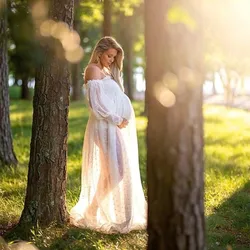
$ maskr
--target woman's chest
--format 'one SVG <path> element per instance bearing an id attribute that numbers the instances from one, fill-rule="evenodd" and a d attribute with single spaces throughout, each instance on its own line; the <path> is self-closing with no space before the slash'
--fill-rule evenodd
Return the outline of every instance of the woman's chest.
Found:
<path id="1" fill-rule="evenodd" d="M 104 90 L 106 95 L 110 97 L 112 99 L 116 99 L 118 97 L 122 97 L 120 96 L 124 94 L 123 93 L 122 91 L 116 82 L 110 79 L 111 80 L 108 80 L 104 81 L 103 86 Z"/>

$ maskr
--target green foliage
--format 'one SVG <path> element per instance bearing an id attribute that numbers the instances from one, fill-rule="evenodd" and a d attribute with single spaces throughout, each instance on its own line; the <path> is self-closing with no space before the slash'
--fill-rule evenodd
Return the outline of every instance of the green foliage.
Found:
<path id="1" fill-rule="evenodd" d="M 97 1 L 81 1 L 80 4 L 81 12 L 80 17 L 83 23 L 83 25 L 87 27 L 88 26 L 96 27 L 100 26 L 100 25 L 103 20 L 102 7 L 102 3 Z"/>
<path id="2" fill-rule="evenodd" d="M 113 21 L 113 34 L 122 45 L 125 53 L 125 61 L 126 61 L 128 50 L 132 44 L 133 60 L 132 65 L 133 63 L 133 68 L 140 66 L 145 68 L 145 54 L 144 47 L 145 49 L 144 36 L 144 5 L 143 1 L 139 0 L 131 0 L 129 1 L 118 1 L 113 3 L 114 12 Z"/>
<path id="3" fill-rule="evenodd" d="M 167 21 L 172 24 L 176 24 L 181 23 L 185 25 L 186 27 L 192 31 L 196 30 L 197 28 L 197 24 L 195 20 L 187 10 L 180 5 L 176 4 L 177 5 L 174 5 L 170 8 L 168 13 L 167 16 Z"/>
<path id="4" fill-rule="evenodd" d="M 102 5 L 100 1 L 95 1 L 87 0 L 85 1 L 80 1 L 79 6 L 76 7 L 75 16 L 76 20 L 80 21 L 79 22 L 79 26 L 77 31 L 79 34 L 81 38 L 81 46 L 83 47 L 84 51 L 84 56 L 81 62 L 82 73 L 90 58 L 90 56 L 94 47 L 96 43 L 101 37 L 102 32 L 101 31 L 102 23 L 103 19 L 102 10 Z"/>
<path id="5" fill-rule="evenodd" d="M 42 62 L 43 56 L 41 53 L 38 42 L 35 38 L 35 32 L 33 23 L 31 15 L 29 10 L 28 1 L 23 1 L 13 0 L 9 1 L 8 8 L 9 37 L 9 57 L 10 73 L 16 77 L 19 78 L 26 76 L 30 78 L 34 77 L 35 73 L 35 68 L 38 64 Z"/>
<path id="6" fill-rule="evenodd" d="M 140 7 L 140 6 L 143 2 L 143 0 L 122 0 L 120 1 L 114 1 L 113 3 L 115 11 L 122 13 L 126 16 L 131 16 L 135 14 L 135 12 L 134 14 L 136 8 Z M 131 28 L 133 27 L 128 27 Z"/>
<path id="7" fill-rule="evenodd" d="M 77 13 L 77 17 L 80 22 L 80 27 L 79 32 L 81 39 L 81 44 L 85 51 L 83 59 L 81 63 L 82 69 L 86 67 L 95 44 L 101 38 L 102 34 L 103 12 L 103 1 L 92 1 L 88 0 L 86 1 L 81 1 L 79 6 L 76 11 Z M 119 17 L 120 15 L 131 16 L 133 15 L 133 26 L 129 27 L 133 32 L 135 34 L 133 39 L 135 43 L 134 44 L 134 52 L 135 58 L 138 57 L 142 58 L 141 62 L 143 62 L 144 54 L 144 38 L 143 34 L 144 26 L 143 19 L 144 21 L 143 12 L 143 0 L 130 0 L 128 1 L 112 1 L 112 15 L 113 35 L 120 43 L 124 42 L 120 35 L 122 23 L 120 23 Z M 144 66 L 144 63 L 138 63 L 135 61 L 133 66 Z"/>

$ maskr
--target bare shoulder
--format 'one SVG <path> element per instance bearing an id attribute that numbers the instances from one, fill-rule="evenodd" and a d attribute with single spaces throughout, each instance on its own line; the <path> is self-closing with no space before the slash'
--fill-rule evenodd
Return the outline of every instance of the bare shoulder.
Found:
<path id="1" fill-rule="evenodd" d="M 95 80 L 102 79 L 102 74 L 100 68 L 93 64 L 89 64 L 85 70 L 84 78 L 86 83 L 89 80 Z"/>

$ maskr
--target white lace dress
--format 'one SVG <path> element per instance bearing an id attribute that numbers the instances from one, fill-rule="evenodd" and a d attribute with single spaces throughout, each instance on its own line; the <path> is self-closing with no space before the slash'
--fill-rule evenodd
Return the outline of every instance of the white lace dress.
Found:
<path id="1" fill-rule="evenodd" d="M 88 99 L 90 110 L 90 117 L 86 128 L 83 147 L 81 192 L 78 203 L 71 209 L 70 214 L 71 223 L 78 227 L 88 228 L 106 233 L 127 233 L 132 230 L 143 229 L 146 227 L 147 206 L 142 187 L 139 170 L 138 153 L 138 148 L 134 110 L 129 99 L 123 92 L 115 81 L 110 76 L 106 76 L 103 80 L 89 80 L 86 85 Z M 122 122 L 122 118 L 129 120 L 129 124 L 126 128 L 120 129 L 116 126 Z"/>

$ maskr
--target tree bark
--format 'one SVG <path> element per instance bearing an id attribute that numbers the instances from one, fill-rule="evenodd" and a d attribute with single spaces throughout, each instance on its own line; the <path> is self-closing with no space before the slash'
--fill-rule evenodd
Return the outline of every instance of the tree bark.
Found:
<path id="1" fill-rule="evenodd" d="M 73 64 L 71 68 L 72 87 L 72 100 L 74 101 L 81 100 L 83 95 L 82 90 L 80 78 L 80 64 L 78 63 L 74 64 Z"/>
<path id="2" fill-rule="evenodd" d="M 58 42 L 55 50 L 49 46 L 49 39 L 43 42 L 43 49 L 45 56 L 44 63 L 36 71 L 36 80 L 34 97 L 33 102 L 33 119 L 31 145 L 28 179 L 24 210 L 23 210 L 19 225 L 25 228 L 36 227 L 37 225 L 46 226 L 53 222 L 61 224 L 67 221 L 67 213 L 65 204 L 66 182 L 67 146 L 68 128 L 68 119 L 69 97 L 70 81 L 69 66 L 65 59 L 57 57 L 63 53 L 62 48 Z M 52 0 L 48 16 L 56 21 L 62 21 L 66 23 L 72 28 L 73 22 L 73 14 L 74 0 Z M 55 53 L 60 50 L 61 48 L 61 53 Z"/>
<path id="3" fill-rule="evenodd" d="M 148 106 L 147 151 L 148 209 L 148 249 L 167 250 L 205 250 L 204 193 L 203 138 L 202 95 L 202 85 L 203 81 L 202 72 L 201 39 L 200 22 L 198 14 L 199 7 L 196 1 L 177 1 L 191 16 L 195 20 L 196 26 L 194 30 L 182 23 L 169 24 L 166 17 L 173 1 L 159 0 L 154 1 L 146 0 L 145 5 L 146 12 L 145 16 L 146 62 L 146 86 Z"/>
<path id="4" fill-rule="evenodd" d="M 127 48 L 125 51 L 126 57 L 124 61 L 124 83 L 125 91 L 129 98 L 131 100 L 135 99 L 133 97 L 134 86 L 133 75 L 133 48 L 131 43 L 127 44 L 128 47 Z"/>
<path id="5" fill-rule="evenodd" d="M 21 94 L 21 99 L 25 100 L 29 100 L 29 93 L 28 82 L 28 78 L 29 77 L 25 76 L 23 77 L 22 78 Z"/>
<path id="6" fill-rule="evenodd" d="M 103 25 L 103 36 L 111 36 L 112 32 L 112 1 L 110 0 L 104 0 L 103 3 L 104 18 Z"/>
<path id="7" fill-rule="evenodd" d="M 126 25 L 125 29 L 123 30 L 125 31 L 123 35 L 124 35 L 124 42 L 126 43 L 124 46 L 125 55 L 124 66 L 124 83 L 126 92 L 130 99 L 133 100 L 134 83 L 133 78 L 133 58 L 134 60 L 133 53 L 133 45 L 134 41 L 132 31 L 133 30 L 129 28 L 127 28 L 132 26 L 132 16 L 125 16 L 124 18 L 124 22 Z"/>
<path id="8" fill-rule="evenodd" d="M 125 56 L 124 63 L 124 71 L 123 69 L 124 77 L 124 84 L 125 92 L 129 97 L 132 101 L 133 99 L 134 86 L 133 75 L 133 61 L 134 57 L 133 54 L 133 50 L 134 38 L 133 29 L 127 27 L 131 27 L 133 23 L 133 17 L 131 16 L 125 16 L 124 13 L 120 13 L 119 18 L 119 22 L 121 23 L 120 32 L 120 37 L 121 43 L 123 47 Z"/>
<path id="9" fill-rule="evenodd" d="M 82 93 L 82 88 L 80 78 L 80 71 L 81 71 L 80 67 L 80 63 L 76 63 L 71 66 L 71 70 L 72 86 L 72 100 L 75 101 L 82 99 L 83 94 Z M 78 10 L 79 4 L 79 0 L 75 1 L 75 11 L 74 26 L 74 30 L 80 33 L 80 28 L 81 22 L 79 18 L 79 14 L 80 14 Z"/>
<path id="10" fill-rule="evenodd" d="M 13 148 L 12 136 L 11 131 L 9 111 L 9 99 L 8 72 L 7 39 L 7 21 L 6 14 L 7 12 L 6 7 L 7 9 L 6 1 L 4 0 L 1 7 L 0 12 L 0 166 L 7 165 L 17 165 L 17 160 Z"/>

